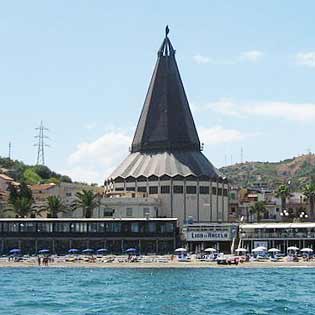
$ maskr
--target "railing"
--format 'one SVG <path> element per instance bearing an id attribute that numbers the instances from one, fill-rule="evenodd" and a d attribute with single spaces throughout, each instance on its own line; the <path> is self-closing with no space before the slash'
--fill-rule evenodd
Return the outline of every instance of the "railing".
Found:
<path id="1" fill-rule="evenodd" d="M 248 239 L 315 239 L 315 232 L 306 232 L 308 233 L 302 232 L 288 232 L 276 233 L 255 232 L 251 233 L 241 233 L 241 237 L 243 240 Z"/>

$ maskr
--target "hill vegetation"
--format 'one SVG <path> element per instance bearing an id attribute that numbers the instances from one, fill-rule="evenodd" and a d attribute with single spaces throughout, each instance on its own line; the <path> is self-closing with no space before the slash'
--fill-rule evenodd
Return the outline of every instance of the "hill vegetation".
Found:
<path id="1" fill-rule="evenodd" d="M 226 176 L 227 176 L 231 183 L 243 187 L 250 187 L 257 183 L 266 183 L 270 188 L 275 189 L 282 184 L 290 182 L 291 188 L 294 190 L 302 190 L 305 184 L 309 183 L 315 179 L 315 154 L 308 154 L 277 162 L 249 162 L 241 163 L 229 166 L 223 167 L 219 170 Z"/>
<path id="2" fill-rule="evenodd" d="M 34 166 L 27 165 L 20 161 L 16 160 L 11 160 L 7 158 L 0 158 L 0 173 L 5 173 L 19 182 L 24 182 L 31 185 L 41 183 L 53 183 L 57 184 L 61 182 L 72 182 L 71 178 L 67 176 L 59 174 L 51 170 L 46 166 L 42 165 L 38 165 Z"/>

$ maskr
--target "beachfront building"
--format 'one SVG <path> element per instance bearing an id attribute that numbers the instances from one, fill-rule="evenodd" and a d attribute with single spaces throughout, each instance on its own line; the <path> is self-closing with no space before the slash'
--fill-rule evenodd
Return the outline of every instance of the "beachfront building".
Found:
<path id="1" fill-rule="evenodd" d="M 41 249 L 49 249 L 52 254 L 66 254 L 70 248 L 81 250 L 88 248 L 96 249 L 103 248 L 107 248 L 109 253 L 119 254 L 124 253 L 127 248 L 136 248 L 141 254 L 154 253 L 161 253 L 159 254 L 173 253 L 176 246 L 177 224 L 177 220 L 170 218 L 127 218 L 115 219 L 111 218 L 95 219 L 73 219 L 68 218 L 48 219 L 0 219 L 0 253 L 7 254 L 11 248 L 20 248 L 24 254 L 32 254 L 36 253 Z"/>
<path id="2" fill-rule="evenodd" d="M 296 222 L 294 223 L 265 223 L 243 224 L 239 226 L 239 234 L 241 247 L 243 247 L 249 250 L 249 252 L 256 247 L 261 246 L 268 248 L 278 248 L 281 252 L 286 253 L 288 247 L 293 246 L 300 248 L 308 247 L 315 250 L 315 222 Z"/>
<path id="3" fill-rule="evenodd" d="M 158 214 L 160 217 L 177 218 L 180 224 L 190 221 L 195 222 L 228 222 L 228 183 L 202 153 L 202 148 L 194 122 L 175 58 L 175 52 L 167 33 L 158 52 L 157 62 L 155 67 L 132 143 L 129 155 L 105 181 L 105 192 L 139 192 L 160 200 L 160 210 Z"/>

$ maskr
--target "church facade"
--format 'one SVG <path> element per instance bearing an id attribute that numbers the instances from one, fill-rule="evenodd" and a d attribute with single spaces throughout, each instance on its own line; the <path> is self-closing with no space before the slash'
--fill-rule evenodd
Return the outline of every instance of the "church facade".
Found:
<path id="1" fill-rule="evenodd" d="M 228 222 L 228 182 L 202 153 L 202 148 L 190 109 L 188 101 L 179 72 L 175 57 L 175 52 L 167 33 L 158 52 L 158 57 L 132 143 L 130 154 L 105 181 L 106 190 L 113 192 L 135 192 L 154 197 L 159 198 L 160 202 L 159 217 L 178 218 L 180 224 L 190 224 L 194 222 Z"/>

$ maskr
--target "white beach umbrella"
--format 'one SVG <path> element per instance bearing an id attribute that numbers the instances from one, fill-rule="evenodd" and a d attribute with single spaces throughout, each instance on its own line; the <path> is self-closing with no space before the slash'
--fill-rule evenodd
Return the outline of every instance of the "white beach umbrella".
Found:
<path id="1" fill-rule="evenodd" d="M 295 246 L 291 246 L 287 248 L 288 251 L 292 251 L 290 250 L 294 251 L 298 251 L 300 249 Z"/>
<path id="2" fill-rule="evenodd" d="M 276 248 L 272 248 L 267 251 L 273 253 L 280 252 L 280 250 Z"/>
<path id="3" fill-rule="evenodd" d="M 213 248 L 207 248 L 203 251 L 206 252 L 216 252 L 217 250 Z"/>
<path id="4" fill-rule="evenodd" d="M 247 249 L 243 248 L 238 248 L 234 251 L 237 252 L 247 252 Z"/>
<path id="5" fill-rule="evenodd" d="M 178 248 L 174 251 L 177 252 L 186 252 L 188 251 L 184 248 Z"/>
<path id="6" fill-rule="evenodd" d="M 267 248 L 263 246 L 260 246 L 252 250 L 252 252 L 263 252 L 267 250 Z"/>
<path id="7" fill-rule="evenodd" d="M 309 248 L 305 248 L 301 249 L 301 252 L 306 252 L 310 253 L 313 252 L 313 249 Z"/>

